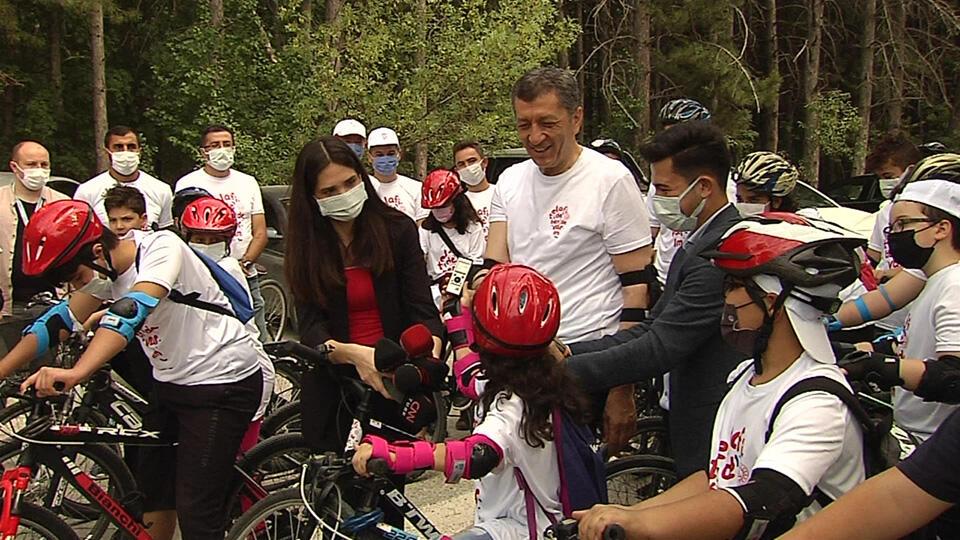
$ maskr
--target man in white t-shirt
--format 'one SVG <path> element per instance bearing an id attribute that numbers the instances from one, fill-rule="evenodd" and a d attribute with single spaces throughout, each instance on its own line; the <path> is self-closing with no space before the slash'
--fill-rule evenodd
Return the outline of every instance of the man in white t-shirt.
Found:
<path id="1" fill-rule="evenodd" d="M 485 240 L 489 232 L 489 222 L 490 208 L 494 191 L 493 187 L 486 178 L 486 172 L 488 161 L 479 142 L 468 140 L 456 144 L 453 149 L 453 157 L 456 170 L 467 189 L 466 194 L 481 221 Z"/>
<path id="2" fill-rule="evenodd" d="M 578 84 L 570 72 L 549 66 L 528 72 L 516 84 L 512 95 L 519 136 L 531 159 L 506 169 L 493 190 L 486 259 L 498 262 L 512 262 L 530 266 L 550 279 L 557 286 L 563 307 L 558 338 L 570 343 L 595 339 L 615 333 L 621 327 L 643 320 L 648 307 L 647 284 L 655 279 L 651 265 L 652 250 L 649 224 L 641 194 L 631 173 L 624 165 L 578 144 L 576 137 L 582 127 L 583 112 Z M 615 452 L 628 440 L 635 426 L 636 413 L 632 384 L 612 389 L 607 395 L 604 416 L 605 439 Z"/>
<path id="3" fill-rule="evenodd" d="M 344 119 L 337 123 L 333 131 L 333 135 L 344 141 L 356 155 L 358 159 L 362 160 L 366 150 L 366 140 L 367 134 L 366 127 L 360 122 L 354 119 Z"/>
<path id="4" fill-rule="evenodd" d="M 89 378 L 134 339 L 138 339 L 152 365 L 157 409 L 147 429 L 162 431 L 161 436 L 176 438 L 178 447 L 155 447 L 157 460 L 144 460 L 139 484 L 146 493 L 144 520 L 155 538 L 169 538 L 178 520 L 184 538 L 211 540 L 223 538 L 225 524 L 224 493 L 231 478 L 238 447 L 261 398 L 263 383 L 254 339 L 232 312 L 231 304 L 203 262 L 171 231 L 149 232 L 135 231 L 132 238 L 121 240 L 102 226 L 89 204 L 67 200 L 51 203 L 36 212 L 25 230 L 24 271 L 56 283 L 69 283 L 76 292 L 70 298 L 51 308 L 28 328 L 21 342 L 0 361 L 0 373 L 6 375 L 52 347 L 99 308 L 98 294 L 86 293 L 87 287 L 98 282 L 97 273 L 110 278 L 101 291 L 114 302 L 103 316 L 88 348 L 74 366 L 68 369 L 43 367 L 25 381 L 23 389 L 33 386 L 41 396 L 60 394 Z M 211 308 L 173 301 L 172 291 L 190 295 Z M 180 426 L 169 434 L 170 426 Z"/>
<path id="5" fill-rule="evenodd" d="M 127 126 L 118 125 L 110 128 L 104 136 L 104 146 L 110 156 L 111 164 L 108 170 L 91 178 L 79 186 L 73 199 L 85 201 L 94 208 L 103 224 L 109 221 L 103 202 L 107 190 L 116 185 L 121 184 L 136 188 L 143 193 L 147 206 L 147 229 L 152 228 L 164 229 L 173 226 L 171 210 L 172 204 L 172 191 L 168 184 L 139 169 L 141 149 L 138 134 Z"/>
<path id="6" fill-rule="evenodd" d="M 822 323 L 823 309 L 834 303 L 840 290 L 859 277 L 859 259 L 854 249 L 863 243 L 860 239 L 797 224 L 749 221 L 733 226 L 714 250 L 701 253 L 728 274 L 721 329 L 730 345 L 755 358 L 742 363 L 729 377 L 731 388 L 723 400 L 714 421 L 709 464 L 664 493 L 626 509 L 602 505 L 573 516 L 580 520 L 580 538 L 598 539 L 605 526 L 615 522 L 623 527 L 630 538 L 685 538 L 695 540 L 740 538 L 773 539 L 818 510 L 829 500 L 835 500 L 864 480 L 863 441 L 859 424 L 840 396 L 855 399 L 836 361 Z"/>
<path id="7" fill-rule="evenodd" d="M 230 256 L 238 259 L 244 269 L 253 299 L 257 326 L 262 337 L 267 335 L 263 311 L 263 300 L 260 290 L 258 275 L 255 264 L 267 244 L 266 224 L 260 186 L 254 177 L 233 169 L 236 146 L 233 132 L 225 126 L 214 125 L 206 128 L 200 138 L 200 151 L 206 160 L 203 167 L 185 175 L 177 181 L 174 192 L 179 192 L 188 188 L 200 188 L 230 205 L 237 217 L 238 226 L 230 248 Z"/>
<path id="8" fill-rule="evenodd" d="M 382 127 L 370 132 L 368 143 L 368 153 L 374 172 L 371 182 L 380 198 L 389 206 L 407 215 L 419 224 L 425 219 L 429 211 L 421 207 L 421 182 L 397 173 L 397 168 L 402 157 L 402 152 L 397 134 L 393 129 Z"/>

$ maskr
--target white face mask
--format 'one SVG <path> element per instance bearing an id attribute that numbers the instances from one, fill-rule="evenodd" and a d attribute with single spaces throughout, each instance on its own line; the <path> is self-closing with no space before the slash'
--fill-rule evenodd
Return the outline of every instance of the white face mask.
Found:
<path id="1" fill-rule="evenodd" d="M 234 162 L 235 152 L 235 147 L 227 147 L 223 148 L 217 148 L 207 151 L 207 161 L 215 170 L 223 172 L 231 168 Z"/>
<path id="2" fill-rule="evenodd" d="M 121 151 L 110 153 L 111 161 L 111 167 L 119 174 L 123 176 L 128 176 L 134 173 L 138 168 L 140 161 L 140 156 L 139 152 Z"/>
<path id="3" fill-rule="evenodd" d="M 217 242 L 213 244 L 203 244 L 191 242 L 188 244 L 198 252 L 202 253 L 214 261 L 218 261 L 227 255 L 227 246 L 226 242 Z"/>
<path id="4" fill-rule="evenodd" d="M 316 199 L 321 215 L 325 216 L 338 221 L 350 221 L 356 218 L 360 214 L 367 199 L 367 194 L 363 183 L 361 182 L 346 192 L 333 196 L 322 199 Z"/>
<path id="5" fill-rule="evenodd" d="M 768 210 L 766 204 L 760 203 L 755 203 L 737 202 L 735 205 L 743 217 L 759 215 Z"/>
<path id="6" fill-rule="evenodd" d="M 478 162 L 463 168 L 457 171 L 461 180 L 469 186 L 475 186 L 482 182 L 485 178 L 485 172 L 482 166 L 482 161 L 478 161 Z"/>
<path id="7" fill-rule="evenodd" d="M 674 231 L 691 231 L 697 228 L 697 219 L 706 203 L 706 199 L 702 199 L 694 211 L 692 215 L 688 216 L 681 211 L 680 201 L 699 184 L 699 179 L 695 179 L 678 197 L 668 197 L 657 194 L 652 197 L 652 203 L 654 214 L 663 226 Z"/>
<path id="8" fill-rule="evenodd" d="M 450 221 L 453 217 L 455 211 L 452 205 L 451 206 L 431 209 L 431 213 L 436 220 L 441 223 L 446 223 Z"/>
<path id="9" fill-rule="evenodd" d="M 888 178 L 890 179 L 882 178 L 879 179 L 879 187 L 884 198 L 889 198 L 891 193 L 896 186 L 900 183 L 901 179 L 900 177 L 896 178 Z"/>
<path id="10" fill-rule="evenodd" d="M 24 187 L 31 191 L 38 191 L 42 189 L 50 178 L 50 168 L 29 168 L 27 169 L 21 169 L 21 175 L 20 180 Z"/>

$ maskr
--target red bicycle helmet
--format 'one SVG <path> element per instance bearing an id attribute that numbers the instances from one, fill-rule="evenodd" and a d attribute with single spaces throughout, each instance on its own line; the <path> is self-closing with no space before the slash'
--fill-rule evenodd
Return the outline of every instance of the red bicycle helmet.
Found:
<path id="1" fill-rule="evenodd" d="M 211 197 L 202 197 L 193 201 L 187 205 L 181 217 L 181 228 L 186 233 L 211 233 L 231 237 L 235 234 L 237 226 L 236 214 L 233 209 L 222 200 Z"/>
<path id="2" fill-rule="evenodd" d="M 799 223 L 792 218 L 788 221 L 780 219 L 760 219 L 745 220 L 731 228 L 719 243 L 715 250 L 703 252 L 702 256 L 712 259 L 715 266 L 734 276 L 748 277 L 758 274 L 767 274 L 779 277 L 783 283 L 801 287 L 814 287 L 827 284 L 836 284 L 842 288 L 851 284 L 860 275 L 860 258 L 855 251 L 866 243 L 863 239 Z"/>
<path id="3" fill-rule="evenodd" d="M 476 344 L 481 350 L 494 354 L 515 357 L 534 356 L 541 353 L 551 342 L 557 333 L 560 322 L 560 304 L 558 291 L 549 280 L 531 268 L 515 264 L 502 264 L 494 267 L 478 287 L 473 302 L 473 314 L 476 331 Z"/>
<path id="4" fill-rule="evenodd" d="M 462 188 L 460 178 L 455 172 L 445 169 L 436 169 L 427 175 L 422 184 L 422 201 L 421 206 L 424 208 L 440 208 L 451 202 L 454 198 L 462 192 Z"/>
<path id="5" fill-rule="evenodd" d="M 92 208 L 86 202 L 74 200 L 60 200 L 46 204 L 36 211 L 25 227 L 23 240 L 22 265 L 24 274 L 30 276 L 39 276 L 51 270 L 69 263 L 89 244 L 100 241 L 103 227 Z"/>

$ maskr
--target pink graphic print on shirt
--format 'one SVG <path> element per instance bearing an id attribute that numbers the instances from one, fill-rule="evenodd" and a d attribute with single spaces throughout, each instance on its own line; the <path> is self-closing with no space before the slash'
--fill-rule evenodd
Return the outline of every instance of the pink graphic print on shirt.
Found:
<path id="1" fill-rule="evenodd" d="M 557 205 L 549 212 L 549 219 L 552 230 L 553 237 L 558 238 L 565 225 L 566 225 L 569 219 L 569 213 L 568 206 L 563 206 Z"/>
<path id="2" fill-rule="evenodd" d="M 745 428 L 740 428 L 731 435 L 728 439 L 722 438 L 719 444 L 716 456 L 710 461 L 709 482 L 711 487 L 716 488 L 720 479 L 729 482 L 735 480 L 738 485 L 746 483 L 750 477 L 750 469 L 743 464 L 743 454 L 745 439 Z"/>

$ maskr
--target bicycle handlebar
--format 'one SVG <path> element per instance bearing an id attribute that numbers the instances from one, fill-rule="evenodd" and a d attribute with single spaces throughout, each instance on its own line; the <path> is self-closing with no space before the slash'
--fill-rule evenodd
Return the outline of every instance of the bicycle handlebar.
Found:
<path id="1" fill-rule="evenodd" d="M 567 540 L 578 540 L 578 521 L 571 519 L 565 519 L 547 528 L 544 536 L 546 539 Z M 626 534 L 623 528 L 618 524 L 612 524 L 605 527 L 602 537 L 605 540 L 626 540 Z"/>
<path id="2" fill-rule="evenodd" d="M 278 341 L 264 344 L 264 348 L 268 354 L 275 356 L 291 356 L 309 362 L 317 364 L 325 364 L 329 363 L 329 356 L 332 351 L 332 347 L 323 343 L 315 348 L 313 348 L 294 341 Z"/>
<path id="3" fill-rule="evenodd" d="M 367 461 L 367 471 L 374 476 L 387 476 L 393 474 L 389 467 L 388 463 L 385 459 L 379 458 L 374 458 Z"/>

